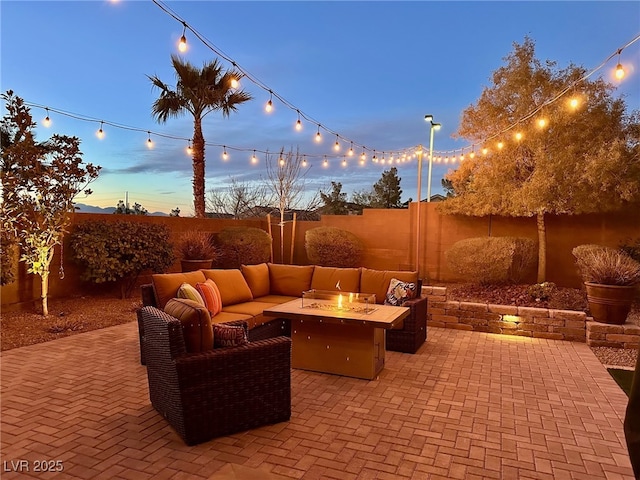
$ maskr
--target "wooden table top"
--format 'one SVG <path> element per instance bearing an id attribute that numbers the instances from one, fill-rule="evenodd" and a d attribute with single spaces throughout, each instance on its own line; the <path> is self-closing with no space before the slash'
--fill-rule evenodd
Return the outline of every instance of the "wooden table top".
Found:
<path id="1" fill-rule="evenodd" d="M 408 307 L 401 307 L 375 304 L 371 306 L 372 310 L 367 313 L 354 311 L 349 309 L 328 309 L 307 307 L 303 307 L 302 299 L 297 299 L 285 303 L 274 306 L 264 310 L 263 315 L 271 317 L 284 318 L 292 320 L 306 320 L 331 323 L 356 324 L 364 325 L 376 328 L 391 329 L 410 314 L 410 310 Z M 321 301 L 313 301 L 321 304 Z"/>

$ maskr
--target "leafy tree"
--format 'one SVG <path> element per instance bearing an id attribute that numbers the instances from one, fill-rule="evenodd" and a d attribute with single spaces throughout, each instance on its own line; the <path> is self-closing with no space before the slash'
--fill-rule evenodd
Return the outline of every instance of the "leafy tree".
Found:
<path id="1" fill-rule="evenodd" d="M 344 215 L 348 213 L 347 206 L 347 194 L 342 192 L 342 183 L 331 181 L 332 190 L 328 193 L 320 192 L 320 196 L 323 203 L 322 212 L 329 215 Z"/>
<path id="2" fill-rule="evenodd" d="M 402 206 L 401 200 L 402 190 L 400 187 L 401 178 L 397 174 L 397 167 L 392 167 L 391 169 L 383 172 L 381 178 L 374 184 L 373 189 L 375 195 L 378 208 L 401 208 Z"/>
<path id="3" fill-rule="evenodd" d="M 402 190 L 400 187 L 401 178 L 397 177 L 397 167 L 392 168 L 383 172 L 380 179 L 374 184 L 371 191 L 354 192 L 353 197 L 353 202 L 363 207 L 378 208 L 402 208 L 401 198 Z"/>
<path id="4" fill-rule="evenodd" d="M 613 86 L 600 79 L 585 79 L 586 69 L 573 65 L 560 70 L 552 61 L 540 62 L 535 56 L 535 44 L 526 37 L 523 44 L 514 43 L 514 50 L 505 58 L 506 64 L 494 72 L 492 85 L 484 89 L 477 103 L 464 111 L 457 135 L 477 145 L 488 139 L 503 141 L 513 137 L 505 148 L 494 148 L 490 155 L 477 155 L 462 162 L 457 170 L 447 175 L 455 192 L 455 197 L 448 199 L 439 206 L 441 212 L 473 215 L 536 216 L 538 229 L 538 282 L 544 281 L 546 273 L 546 230 L 545 219 L 548 214 L 575 214 L 616 210 L 640 201 L 640 135 L 639 112 L 627 114 L 624 100 L 612 96 Z M 561 93 L 569 91 L 580 99 L 578 109 L 571 109 Z M 518 123 L 523 117 L 532 120 Z M 533 112 L 539 112 L 539 117 L 534 118 Z M 518 141 L 515 133 L 521 133 Z"/>
<path id="5" fill-rule="evenodd" d="M 124 200 L 119 200 L 119 201 L 113 214 L 136 215 L 147 215 L 149 211 L 140 204 L 136 202 L 132 208 L 125 204 Z"/>
<path id="6" fill-rule="evenodd" d="M 22 99 L 9 90 L 1 96 L 6 103 L 7 113 L 2 121 L 3 138 L 7 142 L 2 144 L 2 180 L 3 198 L 2 209 L 3 227 L 15 232 L 22 250 L 21 260 L 28 265 L 28 272 L 41 276 L 41 297 L 42 315 L 48 315 L 48 282 L 55 246 L 61 244 L 71 222 L 70 216 L 74 209 L 73 199 L 81 192 L 89 195 L 92 191 L 86 188 L 99 174 L 100 167 L 83 163 L 79 138 L 55 134 L 46 142 L 36 142 L 34 131 L 36 125 Z"/>
<path id="7" fill-rule="evenodd" d="M 71 246 L 74 258 L 83 268 L 80 279 L 96 283 L 119 282 L 122 299 L 129 295 L 140 273 L 148 269 L 154 272 L 165 272 L 174 262 L 174 250 L 170 240 L 171 232 L 166 225 L 125 221 L 111 222 L 89 221 L 77 224 L 71 237 Z"/>
<path id="8" fill-rule="evenodd" d="M 195 216 L 199 218 L 205 218 L 205 141 L 202 131 L 202 122 L 204 117 L 212 111 L 221 110 L 224 117 L 228 117 L 232 111 L 237 111 L 238 105 L 251 99 L 251 95 L 241 90 L 235 90 L 232 86 L 232 80 L 240 80 L 242 74 L 235 70 L 223 71 L 222 67 L 217 59 L 203 65 L 201 69 L 194 66 L 187 61 L 183 61 L 177 55 L 172 55 L 172 64 L 176 74 L 177 83 L 174 90 L 156 76 L 149 76 L 153 86 L 160 90 L 160 97 L 153 103 L 152 112 L 158 123 L 165 123 L 168 118 L 181 116 L 187 113 L 192 114 L 194 121 L 193 150 L 193 184 Z"/>

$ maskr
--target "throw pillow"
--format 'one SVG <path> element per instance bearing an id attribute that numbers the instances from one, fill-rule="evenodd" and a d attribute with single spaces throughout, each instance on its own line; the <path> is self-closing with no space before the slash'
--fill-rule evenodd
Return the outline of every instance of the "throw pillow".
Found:
<path id="1" fill-rule="evenodd" d="M 213 324 L 213 340 L 214 348 L 239 346 L 248 343 L 245 329 L 241 326 L 233 326 L 221 324 Z"/>
<path id="2" fill-rule="evenodd" d="M 177 298 L 181 298 L 191 300 L 199 303 L 200 305 L 205 306 L 205 303 L 202 297 L 198 292 L 195 287 L 187 283 L 183 283 L 178 290 L 176 294 Z"/>
<path id="3" fill-rule="evenodd" d="M 387 305 L 398 306 L 402 306 L 405 301 L 416 297 L 416 284 L 413 282 L 404 282 L 392 277 L 390 281 L 389 288 L 387 292 L 384 304 Z"/>
<path id="4" fill-rule="evenodd" d="M 213 347 L 213 343 L 211 321 L 210 315 L 206 308 L 197 302 L 191 300 L 179 298 L 174 298 L 169 300 L 165 306 L 164 312 L 178 319 L 181 323 L 186 350 L 190 353 L 195 353 L 209 350 Z"/>
<path id="5" fill-rule="evenodd" d="M 211 316 L 215 316 L 222 310 L 222 306 L 219 291 L 212 280 L 208 280 L 204 283 L 196 283 L 196 289 L 203 299 L 205 306 L 209 312 Z"/>

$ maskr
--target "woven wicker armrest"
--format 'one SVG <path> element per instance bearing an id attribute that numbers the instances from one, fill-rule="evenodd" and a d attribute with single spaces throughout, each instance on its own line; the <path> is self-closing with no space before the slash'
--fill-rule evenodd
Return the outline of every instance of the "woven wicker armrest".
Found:
<path id="1" fill-rule="evenodd" d="M 411 312 L 409 316 L 404 321 L 404 326 L 403 330 L 410 332 L 418 331 L 419 327 L 424 327 L 426 323 L 427 309 L 427 297 L 421 297 L 408 300 L 403 303 L 403 306 L 410 308 Z"/>

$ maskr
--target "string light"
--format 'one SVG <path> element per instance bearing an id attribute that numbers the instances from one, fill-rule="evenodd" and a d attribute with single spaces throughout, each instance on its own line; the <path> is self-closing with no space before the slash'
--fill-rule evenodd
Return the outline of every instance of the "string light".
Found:
<path id="1" fill-rule="evenodd" d="M 49 115 L 49 109 L 47 108 L 45 108 L 46 112 L 46 116 L 44 120 L 43 121 L 43 126 L 47 127 L 47 128 L 51 126 L 51 121 Z"/>
<path id="2" fill-rule="evenodd" d="M 302 130 L 302 122 L 301 124 L 300 113 L 298 109 L 297 113 L 298 113 L 297 123 L 296 121 L 295 129 L 298 131 Z"/>
<path id="3" fill-rule="evenodd" d="M 483 148 L 482 150 L 482 154 L 486 156 L 487 155 L 489 150 L 487 149 L 489 148 Z"/>
<path id="4" fill-rule="evenodd" d="M 303 155 L 302 166 L 304 167 L 308 166 L 307 165 L 306 155 Z"/>
<path id="5" fill-rule="evenodd" d="M 504 143 L 501 141 L 500 140 L 497 144 L 497 148 L 501 150 L 504 146 Z"/>
<path id="6" fill-rule="evenodd" d="M 186 28 L 187 26 L 185 22 L 183 22 L 183 32 L 178 44 L 178 47 L 179 51 L 183 53 L 187 51 L 187 42 L 185 34 L 186 32 Z"/>
<path id="7" fill-rule="evenodd" d="M 348 166 L 347 165 L 346 157 L 345 159 L 343 156 L 342 165 L 344 167 Z"/>
<path id="8" fill-rule="evenodd" d="M 283 167 L 285 165 L 285 161 L 283 157 L 280 157 L 279 159 L 279 163 L 280 167 Z"/>
<path id="9" fill-rule="evenodd" d="M 365 164 L 364 163 L 366 160 L 366 155 L 364 150 L 363 150 L 360 157 L 361 163 Z"/>
<path id="10" fill-rule="evenodd" d="M 348 153 L 349 156 L 353 156 L 354 155 L 353 146 L 353 142 L 351 142 L 351 145 L 349 150 Z"/>
<path id="11" fill-rule="evenodd" d="M 148 135 L 147 146 L 150 150 L 151 149 L 153 148 L 153 143 L 150 136 L 152 132 L 148 131 Z"/>
<path id="12" fill-rule="evenodd" d="M 578 98 L 574 96 L 569 101 L 569 105 L 573 110 L 577 109 L 579 102 Z"/>
<path id="13" fill-rule="evenodd" d="M 544 118 L 539 118 L 537 122 L 539 128 L 544 128 L 547 124 L 547 120 Z"/>
<path id="14" fill-rule="evenodd" d="M 237 89 L 239 86 L 239 81 L 236 77 L 232 77 L 230 81 L 230 87 L 233 89 Z"/>
<path id="15" fill-rule="evenodd" d="M 193 152 L 192 146 L 191 144 L 191 140 L 188 141 L 188 147 L 187 145 L 186 151 L 189 156 L 192 156 Z"/>
<path id="16" fill-rule="evenodd" d="M 623 49 L 619 49 L 617 53 L 618 55 L 618 62 L 616 66 L 615 73 L 615 75 L 616 79 L 621 80 L 624 78 L 625 74 L 624 68 L 620 62 L 620 57 L 622 50 Z"/>
<path id="17" fill-rule="evenodd" d="M 324 157 L 323 165 L 324 167 L 328 167 L 328 161 L 326 155 Z"/>
<path id="18" fill-rule="evenodd" d="M 104 137 L 103 124 L 102 120 L 100 126 L 100 127 L 96 134 L 99 139 L 103 139 Z"/>
<path id="19" fill-rule="evenodd" d="M 273 110 L 272 93 L 273 92 L 269 91 L 270 95 L 270 97 L 265 107 L 265 111 L 268 113 L 269 113 Z"/>
<path id="20" fill-rule="evenodd" d="M 516 132 L 515 137 L 516 141 L 521 141 L 523 136 L 521 132 Z"/>
<path id="21" fill-rule="evenodd" d="M 334 149 L 335 151 L 339 151 L 340 149 L 339 138 L 337 134 L 336 137 L 336 141 L 334 145 Z"/>
<path id="22" fill-rule="evenodd" d="M 256 164 L 258 160 L 257 159 L 256 154 L 256 150 L 253 151 L 253 157 L 252 155 L 251 162 L 254 164 Z"/>
<path id="23" fill-rule="evenodd" d="M 320 124 L 318 124 L 318 130 L 315 137 L 315 140 L 317 143 L 321 142 L 322 139 L 320 131 Z"/>
<path id="24" fill-rule="evenodd" d="M 228 154 L 226 150 L 226 146 L 223 146 L 223 150 L 222 157 L 224 161 L 227 161 L 228 159 Z"/>

